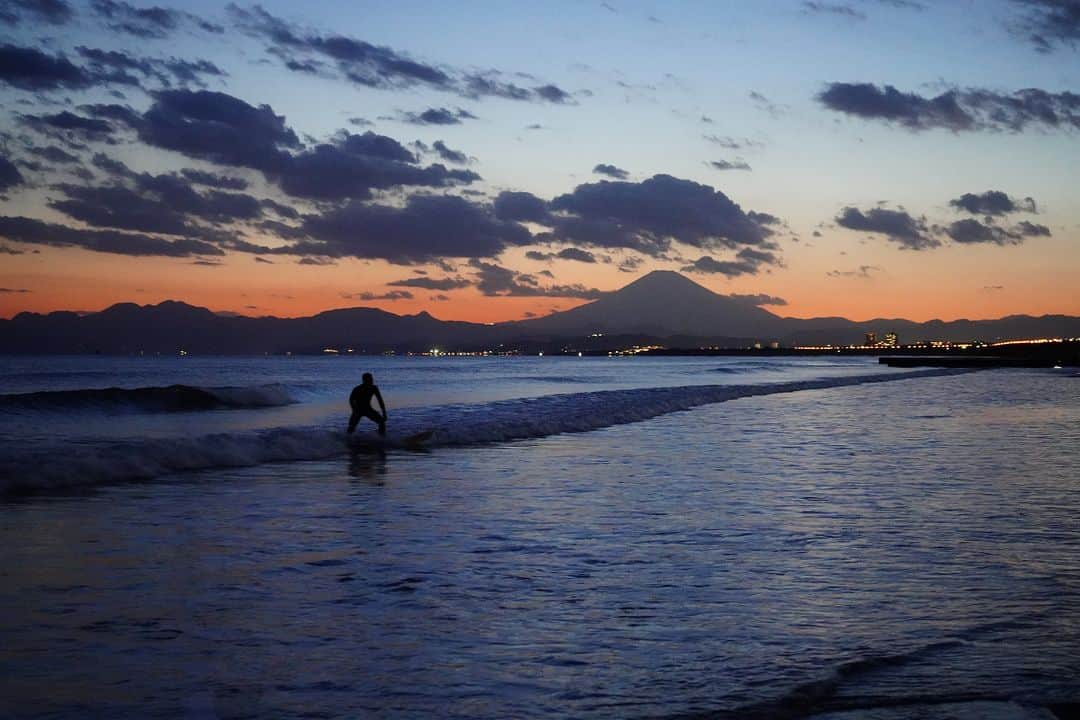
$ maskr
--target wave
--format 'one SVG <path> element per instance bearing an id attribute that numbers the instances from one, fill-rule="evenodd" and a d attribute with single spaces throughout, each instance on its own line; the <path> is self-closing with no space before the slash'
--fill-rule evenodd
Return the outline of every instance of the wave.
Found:
<path id="1" fill-rule="evenodd" d="M 190 437 L 162 438 L 47 448 L 6 449 L 0 456 L 0 494 L 27 493 L 120 481 L 145 480 L 182 471 L 248 466 L 272 462 L 326 459 L 356 451 L 407 447 L 406 438 L 419 432 L 434 430 L 428 447 L 477 445 L 587 431 L 639 421 L 708 404 L 746 397 L 968 373 L 970 369 L 931 369 L 919 371 L 736 386 L 708 385 L 583 392 L 493 402 L 402 409 L 391 414 L 391 433 L 385 440 L 371 433 L 359 433 L 350 439 L 339 426 L 294 427 Z"/>
<path id="2" fill-rule="evenodd" d="M 204 410 L 272 407 L 290 404 L 296 402 L 286 387 L 279 384 L 229 387 L 197 387 L 178 384 L 162 387 L 121 388 L 117 387 L 35 392 L 29 393 L 0 395 L 0 410 L 33 411 L 64 411 L 97 410 L 145 412 L 180 412 Z"/>

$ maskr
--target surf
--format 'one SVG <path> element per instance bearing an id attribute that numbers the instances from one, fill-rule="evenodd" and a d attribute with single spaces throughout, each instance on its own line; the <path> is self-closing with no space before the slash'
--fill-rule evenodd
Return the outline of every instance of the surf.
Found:
<path id="1" fill-rule="evenodd" d="M 327 459 L 357 451 L 409 449 L 409 438 L 431 431 L 422 444 L 427 449 L 500 443 L 587 431 L 636 422 L 705 405 L 748 397 L 970 373 L 971 369 L 932 369 L 900 373 L 865 375 L 742 385 L 698 385 L 568 393 L 473 404 L 457 404 L 392 410 L 387 437 L 379 437 L 372 428 L 347 436 L 344 415 L 339 424 L 277 428 L 196 436 L 96 442 L 58 448 L 6 448 L 0 458 L 0 494 L 22 494 L 127 481 L 145 481 L 180 472 L 260 465 L 265 463 Z"/>

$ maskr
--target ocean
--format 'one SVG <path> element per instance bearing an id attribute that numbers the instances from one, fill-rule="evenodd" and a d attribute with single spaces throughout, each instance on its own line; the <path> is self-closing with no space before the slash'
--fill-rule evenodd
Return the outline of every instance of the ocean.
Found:
<path id="1" fill-rule="evenodd" d="M 1080 710 L 1080 380 L 1075 370 L 889 370 L 870 358 L 283 357 L 213 358 L 0 357 L 0 718 L 444 717 L 449 718 L 799 718 L 857 720 L 1075 717 Z M 389 405 L 389 435 L 382 441 L 367 420 L 350 444 L 344 435 L 348 391 L 370 370 Z M 421 449 L 402 440 L 426 429 L 435 433 Z"/>

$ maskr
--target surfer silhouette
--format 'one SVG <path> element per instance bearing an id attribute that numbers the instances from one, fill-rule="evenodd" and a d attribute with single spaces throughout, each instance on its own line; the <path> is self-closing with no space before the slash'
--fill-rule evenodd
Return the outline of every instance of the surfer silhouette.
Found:
<path id="1" fill-rule="evenodd" d="M 349 400 L 352 411 L 348 424 L 347 433 L 353 433 L 361 417 L 366 417 L 377 423 L 379 435 L 385 435 L 387 415 L 385 405 L 379 389 L 373 382 L 373 377 L 371 373 L 363 373 L 362 378 L 362 384 L 355 387 L 350 394 Z M 377 399 L 382 414 L 373 409 L 371 405 L 372 398 Z"/>

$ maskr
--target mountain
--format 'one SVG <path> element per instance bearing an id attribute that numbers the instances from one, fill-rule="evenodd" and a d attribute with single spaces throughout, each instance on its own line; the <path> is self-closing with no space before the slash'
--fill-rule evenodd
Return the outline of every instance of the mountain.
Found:
<path id="1" fill-rule="evenodd" d="M 765 310 L 713 292 L 675 272 L 655 271 L 591 303 L 541 318 L 492 325 L 440 320 L 425 312 L 402 316 L 374 308 L 339 309 L 301 318 L 228 316 L 173 300 L 154 305 L 118 304 L 96 313 L 53 312 L 45 315 L 25 312 L 0 323 L 0 353 L 141 353 L 249 354 L 320 351 L 324 348 L 354 348 L 358 352 L 424 350 L 434 347 L 463 350 L 494 349 L 500 345 L 544 350 L 569 344 L 579 348 L 609 349 L 648 341 L 679 347 L 710 345 L 741 347 L 755 341 L 779 341 L 785 345 L 861 343 L 864 332 L 897 332 L 902 343 L 923 340 L 1018 339 L 1040 337 L 1080 337 L 1080 317 L 1058 315 L 1035 317 L 1017 315 L 995 320 L 971 320 L 916 322 L 900 319 L 877 319 L 857 322 L 843 318 L 785 319 Z M 588 338 L 600 332 L 604 338 Z"/>
<path id="2" fill-rule="evenodd" d="M 761 338 L 776 336 L 783 328 L 781 319 L 768 311 L 713 292 L 678 273 L 670 271 L 653 271 L 624 287 L 597 300 L 579 307 L 540 318 L 520 322 L 515 325 L 523 331 L 556 335 L 587 335 L 598 332 L 609 334 L 637 334 L 658 337 L 673 336 Z"/>

